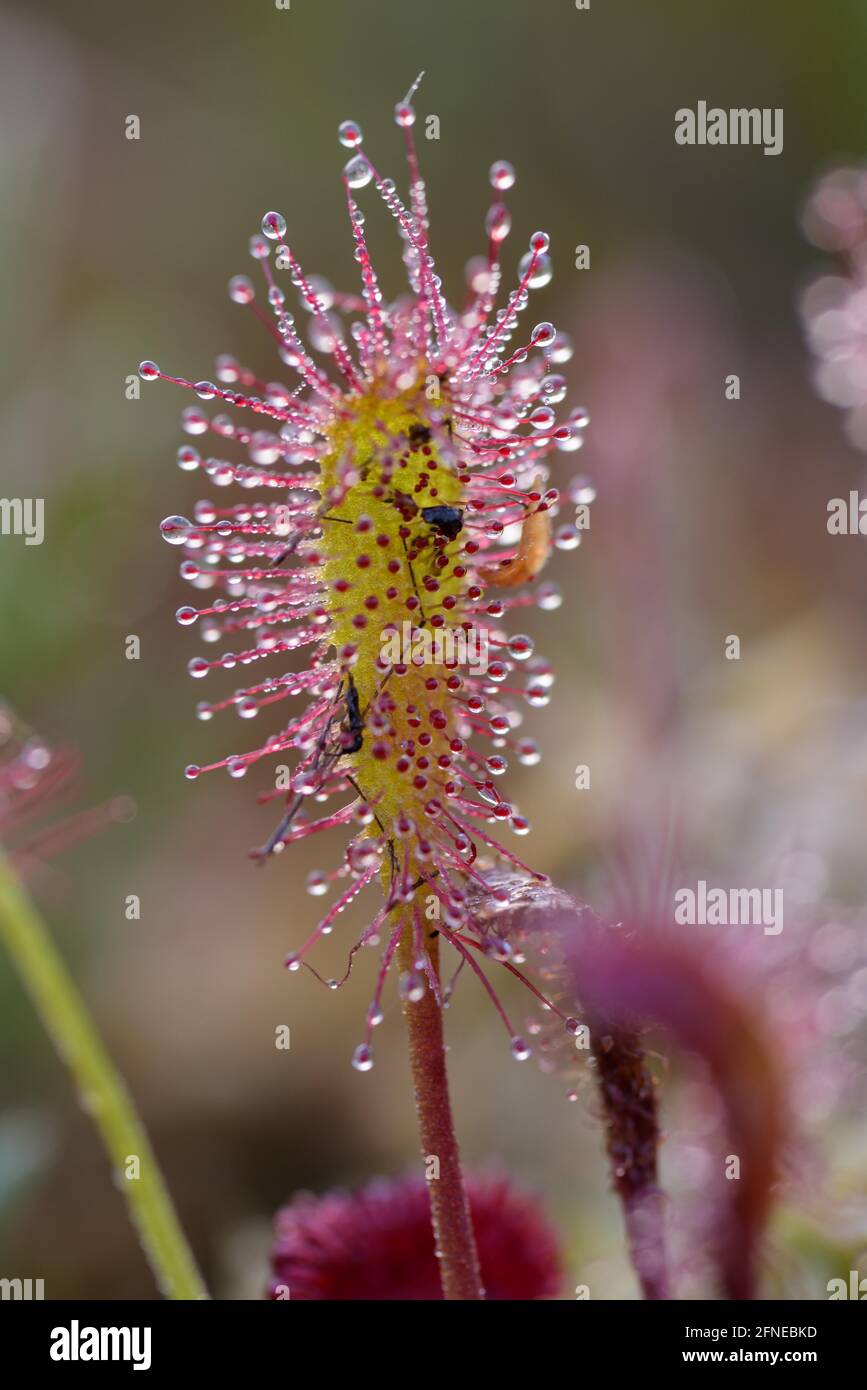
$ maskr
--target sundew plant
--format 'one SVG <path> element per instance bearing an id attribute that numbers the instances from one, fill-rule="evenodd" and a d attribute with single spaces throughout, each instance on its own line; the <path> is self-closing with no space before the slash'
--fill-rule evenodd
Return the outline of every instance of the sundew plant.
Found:
<path id="1" fill-rule="evenodd" d="M 241 670 L 245 684 L 198 704 L 203 720 L 227 712 L 268 725 L 260 742 L 185 774 L 193 782 L 220 768 L 239 779 L 265 761 L 281 770 L 259 799 L 273 808 L 273 828 L 252 856 L 263 863 L 323 829 L 345 826 L 348 841 L 340 864 L 309 876 L 309 891 L 334 898 L 310 936 L 292 946 L 285 965 L 297 972 L 351 901 L 369 886 L 382 898 L 348 960 L 364 945 L 383 947 L 375 994 L 352 1064 L 362 1073 L 374 1066 L 373 1036 L 391 966 L 399 973 L 424 1153 L 440 1160 L 428 1190 L 446 1297 L 484 1296 L 445 1082 L 441 942 L 489 994 L 519 1062 L 531 1055 L 488 977 L 494 964 L 519 977 L 544 1001 L 505 937 L 470 909 L 468 887 L 494 903 L 509 896 L 489 875 L 490 865 L 502 861 L 531 884 L 545 881 L 511 847 L 530 825 L 499 787 L 510 758 L 532 765 L 541 753 L 523 730 L 524 715 L 548 704 L 554 672 L 509 620 L 529 608 L 559 606 L 555 585 L 536 582 L 553 546 L 574 550 L 579 532 L 558 520 L 560 493 L 550 480 L 550 460 L 580 447 L 587 412 L 563 407 L 567 384 L 556 368 L 570 357 L 569 341 L 547 319 L 525 327 L 531 300 L 553 277 L 546 232 L 532 231 L 512 288 L 505 290 L 501 257 L 513 218 L 505 199 L 516 178 L 506 161 L 493 164 L 484 253 L 468 262 L 465 297 L 458 308 L 447 297 L 433 258 L 426 193 L 414 142 L 416 81 L 393 114 L 405 142 L 408 193 L 379 172 L 354 121 L 340 125 L 339 141 L 351 153 L 342 173 L 359 288 L 344 294 L 301 267 L 280 212 L 269 211 L 249 246 L 260 275 L 230 280 L 230 297 L 260 321 L 289 380 L 269 380 L 229 355 L 217 358 L 216 381 L 193 381 L 145 360 L 140 376 L 170 382 L 220 406 L 216 414 L 195 405 L 184 411 L 183 428 L 202 443 L 179 448 L 178 465 L 245 497 L 200 503 L 192 519 L 171 515 L 161 524 L 163 538 L 183 550 L 181 574 L 200 598 L 177 611 L 178 622 L 231 649 L 191 658 L 188 671 L 198 681 Z M 364 198 L 382 199 L 402 243 L 407 289 L 394 299 L 382 288 L 365 231 Z M 568 1031 L 580 1026 L 545 999 Z"/>

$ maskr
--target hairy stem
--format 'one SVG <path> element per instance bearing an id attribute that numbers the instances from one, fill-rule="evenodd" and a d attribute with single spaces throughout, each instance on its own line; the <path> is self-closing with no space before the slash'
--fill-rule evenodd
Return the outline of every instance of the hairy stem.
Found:
<path id="1" fill-rule="evenodd" d="M 420 1001 L 403 1003 L 423 1160 L 425 1160 L 433 1228 L 444 1298 L 448 1300 L 480 1300 L 484 1298 L 478 1257 L 455 1133 L 448 1088 L 441 1008 L 429 986 Z M 408 923 L 398 949 L 398 961 L 402 973 L 412 971 L 414 958 L 412 927 Z M 436 938 L 427 944 L 433 969 L 438 970 L 438 942 Z M 431 1159 L 438 1160 L 438 1176 L 433 1176 Z"/>
<path id="2" fill-rule="evenodd" d="M 111 1061 L 68 972 L 36 910 L 6 862 L 0 854 L 0 937 L 7 947 L 15 967 L 62 1061 L 70 1070 L 82 1102 L 99 1131 L 146 1256 L 163 1296 L 176 1300 L 197 1300 L 209 1297 L 176 1216 L 152 1148 L 123 1081 Z"/>
<path id="3" fill-rule="evenodd" d="M 660 1137 L 655 1087 L 637 1034 L 625 1028 L 609 1028 L 598 1022 L 593 1029 L 593 1051 L 597 1066 L 597 1080 L 602 1100 L 607 1144 L 615 1188 L 622 1203 L 631 1259 L 646 1299 L 663 1300 L 671 1297 L 666 1267 L 664 1226 L 665 1210 L 664 1198 L 657 1184 L 657 1153 Z"/>

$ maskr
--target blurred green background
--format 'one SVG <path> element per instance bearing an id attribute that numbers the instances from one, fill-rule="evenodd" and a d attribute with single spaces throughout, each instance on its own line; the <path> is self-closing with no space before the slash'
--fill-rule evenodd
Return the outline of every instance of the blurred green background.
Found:
<path id="1" fill-rule="evenodd" d="M 45 545 L 0 541 L 0 691 L 49 741 L 81 747 L 92 799 L 123 789 L 137 798 L 138 818 L 65 857 L 44 909 L 142 1108 L 187 1228 L 219 1297 L 258 1297 L 264 1282 L 272 1211 L 296 1190 L 359 1182 L 416 1163 L 416 1139 L 399 1011 L 392 997 L 369 1076 L 350 1069 L 373 982 L 372 957 L 336 995 L 280 966 L 317 917 L 302 885 L 309 870 L 336 862 L 340 839 L 300 847 L 261 873 L 245 857 L 271 827 L 250 780 L 183 782 L 181 769 L 247 745 L 232 715 L 198 724 L 185 662 L 200 649 L 172 616 L 188 595 L 157 525 L 210 493 L 205 480 L 176 470 L 180 393 L 155 385 L 126 400 L 126 379 L 143 357 L 198 380 L 222 351 L 278 376 L 268 346 L 225 293 L 229 275 L 248 272 L 247 240 L 268 208 L 282 210 L 301 263 L 346 289 L 357 283 L 342 193 L 337 123 L 356 118 L 378 166 L 403 181 L 402 147 L 391 109 L 423 67 L 417 112 L 440 116 L 441 139 L 421 142 L 438 268 L 453 299 L 461 298 L 465 260 L 482 250 L 489 164 L 504 157 L 517 167 L 508 275 L 537 227 L 550 232 L 556 277 L 529 308 L 574 337 L 569 397 L 592 415 L 584 453 L 555 456 L 555 484 L 586 471 L 599 493 L 582 546 L 549 564 L 567 599 L 558 612 L 525 620 L 559 675 L 551 706 L 524 726 L 545 745 L 542 766 L 509 774 L 534 833 L 521 852 L 578 894 L 603 899 L 610 853 L 627 837 L 654 833 L 672 806 L 687 828 L 691 863 L 756 876 L 755 866 L 798 855 L 810 913 L 845 918 L 855 935 L 849 972 L 867 964 L 863 828 L 867 799 L 864 565 L 860 542 L 826 535 L 826 501 L 863 483 L 863 459 L 844 442 L 841 417 L 813 398 L 795 301 L 818 258 L 798 228 L 803 198 L 819 170 L 867 152 L 867 10 L 859 3 L 596 0 L 582 13 L 567 0 L 438 0 L 435 5 L 314 0 L 124 4 L 41 2 L 0 8 L 0 213 L 3 495 L 46 498 Z M 45 1278 L 47 1297 L 150 1297 L 152 1286 L 96 1140 L 5 961 L 0 962 L 0 1273 Z M 543 1194 L 567 1241 L 570 1274 L 602 1296 L 636 1296 L 590 1100 L 567 1104 L 563 1080 L 517 1064 L 479 988 L 464 980 L 448 1019 L 459 1130 L 468 1164 L 497 1160 Z M 864 1117 L 842 1099 L 807 1117 L 819 1175 L 777 1224 L 779 1289 L 822 1298 L 841 1203 L 855 1203 L 846 1238 L 866 1246 Z M 674 143 L 674 110 L 697 103 L 785 108 L 785 150 L 775 159 L 754 148 L 683 149 Z M 373 251 L 390 295 L 401 287 L 397 240 L 372 195 L 365 198 Z M 317 968 L 337 974 L 364 906 L 321 948 Z M 857 1021 L 825 1041 L 862 1070 Z M 574 791 L 575 764 L 592 766 L 591 791 Z M 724 639 L 739 634 L 742 661 L 724 661 Z M 576 244 L 590 244 L 591 269 L 573 269 Z M 125 920 L 124 898 L 141 895 L 141 921 Z M 724 399 L 727 374 L 741 376 L 741 401 Z M 272 1044 L 279 1023 L 293 1030 L 288 1054 Z M 141 660 L 125 660 L 125 637 L 141 636 Z M 127 115 L 141 117 L 141 140 L 124 138 Z"/>

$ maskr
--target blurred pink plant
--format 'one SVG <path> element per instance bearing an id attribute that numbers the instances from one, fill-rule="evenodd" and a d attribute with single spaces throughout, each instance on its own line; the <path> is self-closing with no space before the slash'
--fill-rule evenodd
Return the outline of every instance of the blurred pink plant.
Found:
<path id="1" fill-rule="evenodd" d="M 6 705 L 0 703 L 0 840 L 18 877 L 26 880 L 34 878 L 49 859 L 112 824 L 130 820 L 136 806 L 129 796 L 119 795 L 87 810 L 72 811 L 58 819 L 59 808 L 77 791 L 80 758 L 73 749 L 62 747 L 55 749 L 24 726 Z"/>
<path id="2" fill-rule="evenodd" d="M 804 209 L 803 224 L 808 237 L 822 249 L 837 254 L 840 271 L 820 274 L 810 282 L 801 298 L 801 313 L 808 342 L 816 358 L 814 385 L 821 398 L 847 411 L 846 432 L 851 442 L 860 449 L 867 449 L 867 168 L 838 168 L 821 177 L 810 195 Z"/>
<path id="3" fill-rule="evenodd" d="M 374 1181 L 356 1192 L 334 1191 L 321 1197 L 301 1194 L 276 1216 L 276 1242 L 272 1255 L 273 1277 L 269 1290 L 271 1299 L 312 1300 L 438 1300 L 443 1299 L 431 1225 L 430 1200 L 424 1179 L 411 1177 Z M 486 1300 L 536 1300 L 556 1297 L 562 1290 L 564 1272 L 557 1238 L 535 1198 L 519 1189 L 505 1176 L 470 1174 L 466 1181 Z"/>

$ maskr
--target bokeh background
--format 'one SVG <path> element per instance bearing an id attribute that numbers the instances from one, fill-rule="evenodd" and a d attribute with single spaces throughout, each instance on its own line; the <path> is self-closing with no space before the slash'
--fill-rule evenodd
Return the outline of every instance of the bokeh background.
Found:
<path id="1" fill-rule="evenodd" d="M 599 494 L 581 547 L 550 562 L 566 602 L 525 622 L 559 675 L 551 705 L 524 726 L 545 745 L 540 767 L 512 770 L 513 793 L 535 828 L 522 850 L 578 896 L 605 905 L 615 861 L 638 895 L 654 880 L 658 839 L 674 825 L 691 869 L 746 885 L 784 881 L 807 926 L 787 967 L 794 1004 L 779 1052 L 806 1030 L 810 1057 L 827 1068 L 799 1099 L 806 1158 L 781 1196 L 771 1235 L 767 1288 L 813 1299 L 867 1247 L 867 1128 L 860 1097 L 867 1001 L 867 703 L 863 540 L 826 535 L 826 502 L 863 483 L 863 457 L 846 442 L 841 415 L 816 399 L 795 304 L 820 259 L 798 225 L 805 195 L 821 170 L 867 154 L 867 11 L 853 0 L 596 5 L 581 13 L 567 0 L 437 0 L 437 4 L 296 0 L 283 12 L 267 0 L 42 1 L 0 8 L 0 378 L 4 495 L 46 498 L 45 544 L 0 540 L 2 695 L 49 740 L 82 749 L 92 799 L 123 790 L 137 798 L 138 818 L 68 855 L 42 887 L 42 907 L 142 1108 L 184 1222 L 218 1297 L 260 1297 L 274 1211 L 291 1194 L 403 1171 L 418 1160 L 400 1011 L 392 998 L 370 1075 L 350 1069 L 372 985 L 373 953 L 339 994 L 281 968 L 282 955 L 308 933 L 318 906 L 303 891 L 308 871 L 335 862 L 340 840 L 301 847 L 260 873 L 245 858 L 271 826 L 248 781 L 184 781 L 180 771 L 245 743 L 232 716 L 198 724 L 186 662 L 199 648 L 172 616 L 187 594 L 157 524 L 209 492 L 174 466 L 183 398 L 164 385 L 127 400 L 125 379 L 145 356 L 194 379 L 212 376 L 214 356 L 227 350 L 275 375 L 267 345 L 225 293 L 229 275 L 248 272 L 247 241 L 269 207 L 284 211 L 301 263 L 346 288 L 356 283 L 340 179 L 339 120 L 358 119 L 377 164 L 402 180 L 401 144 L 391 109 L 423 67 L 417 112 L 440 116 L 440 141 L 421 141 L 435 253 L 447 289 L 460 298 L 465 260 L 482 249 L 488 166 L 499 157 L 516 165 L 510 271 L 537 227 L 551 233 L 556 277 L 529 309 L 573 336 L 569 398 L 592 415 L 584 452 L 556 457 L 557 483 L 586 472 Z M 0 962 L 0 1273 L 45 1278 L 47 1297 L 152 1297 L 152 1285 L 96 1139 L 5 960 Z M 456 1111 L 467 1164 L 500 1163 L 539 1193 L 565 1236 L 570 1276 L 601 1297 L 636 1297 L 590 1090 L 516 1062 L 480 989 L 464 980 L 448 1017 Z M 702 1078 L 676 1059 L 660 1061 L 669 1139 L 663 1183 L 687 1196 L 704 1182 L 701 1136 L 712 1101 Z M 674 142 L 674 110 L 697 103 L 785 108 L 785 150 L 775 159 L 754 148 L 682 148 Z M 371 240 L 389 293 L 401 285 L 397 240 L 369 196 Z M 323 946 L 317 966 L 336 975 L 360 912 Z M 591 765 L 591 790 L 574 790 L 576 764 Z M 291 1026 L 291 1051 L 275 1050 L 274 1028 Z M 576 244 L 590 244 L 591 268 L 574 269 Z M 125 920 L 124 899 L 140 894 L 141 920 Z M 741 376 L 741 400 L 724 398 L 727 374 Z M 724 659 L 727 635 L 740 636 L 741 661 Z M 141 660 L 125 659 L 125 637 L 141 637 Z M 141 140 L 124 138 L 127 115 L 141 117 Z"/>

